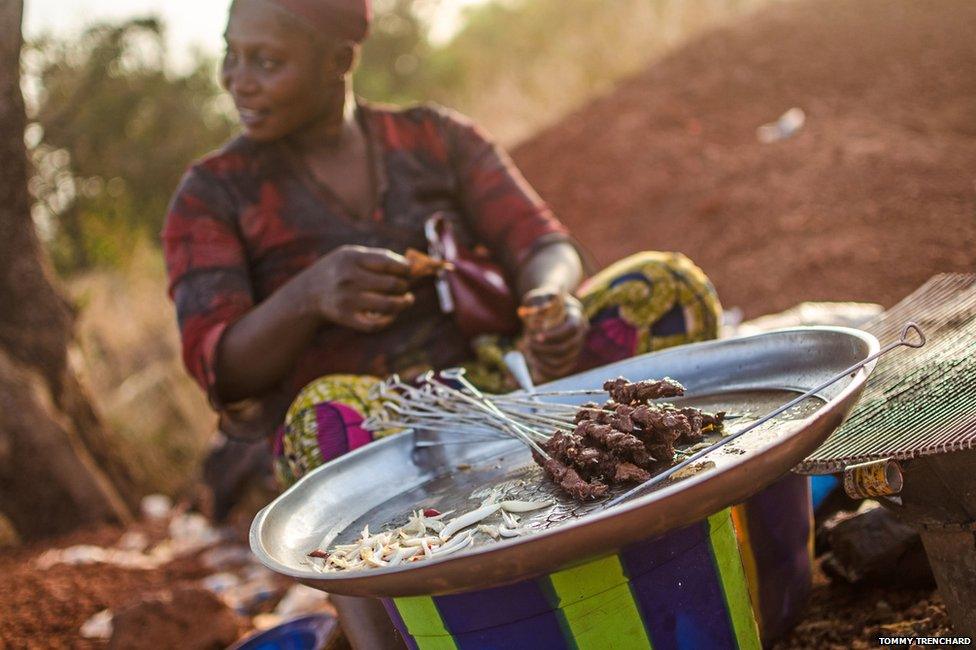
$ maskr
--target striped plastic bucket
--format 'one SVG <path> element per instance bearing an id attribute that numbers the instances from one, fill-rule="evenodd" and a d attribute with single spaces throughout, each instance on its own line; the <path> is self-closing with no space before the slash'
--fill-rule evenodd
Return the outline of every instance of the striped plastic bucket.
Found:
<path id="1" fill-rule="evenodd" d="M 806 601 L 810 589 L 812 512 L 808 479 L 791 475 L 739 506 L 724 510 L 692 525 L 628 547 L 616 554 L 535 579 L 504 586 L 460 594 L 385 599 L 386 609 L 409 647 L 423 650 L 525 648 L 536 650 L 584 648 L 683 648 L 758 648 L 786 631 Z"/>

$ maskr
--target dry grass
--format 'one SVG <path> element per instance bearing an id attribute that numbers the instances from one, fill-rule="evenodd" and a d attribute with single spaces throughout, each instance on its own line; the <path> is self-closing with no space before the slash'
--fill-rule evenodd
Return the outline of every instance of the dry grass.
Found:
<path id="1" fill-rule="evenodd" d="M 468 75 L 467 91 L 463 96 L 439 98 L 474 118 L 506 146 L 511 147 L 540 130 L 557 122 L 596 97 L 609 93 L 619 84 L 705 30 L 743 15 L 774 0 L 605 0 L 598 11 L 571 13 L 559 19 L 564 24 L 556 37 L 543 32 L 534 35 L 530 44 L 513 42 L 510 51 L 496 53 L 502 60 L 484 59 L 478 51 L 461 54 L 458 62 Z M 526 21 L 534 25 L 544 17 L 534 15 L 530 4 Z"/>
<path id="2" fill-rule="evenodd" d="M 180 358 L 178 335 L 173 307 L 167 297 L 163 263 L 159 251 L 147 244 L 136 248 L 125 268 L 111 271 L 99 270 L 68 281 L 68 293 L 78 308 L 77 339 L 85 362 L 75 365 L 84 369 L 99 411 L 117 435 L 120 451 L 128 457 L 141 491 L 177 494 L 187 487 L 195 476 L 214 429 L 215 419 L 200 390 L 184 371 Z"/>

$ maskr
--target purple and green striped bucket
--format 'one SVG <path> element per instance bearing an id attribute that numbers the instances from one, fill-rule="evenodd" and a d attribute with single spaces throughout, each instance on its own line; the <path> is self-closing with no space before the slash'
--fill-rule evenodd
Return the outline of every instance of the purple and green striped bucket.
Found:
<path id="1" fill-rule="evenodd" d="M 657 538 L 637 543 L 609 556 L 534 579 L 505 586 L 458 594 L 384 599 L 384 605 L 409 648 L 424 650 L 530 648 L 534 650 L 606 648 L 641 649 L 759 648 L 784 633 L 795 620 L 808 596 L 811 580 L 812 508 L 808 478 L 790 475 L 738 506 L 720 511 L 702 521 Z"/>

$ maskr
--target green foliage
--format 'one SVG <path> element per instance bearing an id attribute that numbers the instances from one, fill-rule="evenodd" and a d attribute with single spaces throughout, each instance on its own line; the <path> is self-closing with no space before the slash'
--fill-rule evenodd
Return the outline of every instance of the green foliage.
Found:
<path id="1" fill-rule="evenodd" d="M 376 0 L 377 19 L 356 78 L 357 92 L 371 100 L 395 102 L 433 100 L 455 107 L 483 124 L 504 143 L 511 145 L 560 118 L 595 96 L 611 90 L 621 79 L 642 69 L 649 61 L 703 28 L 762 3 L 766 0 L 532 0 L 489 0 L 466 9 L 461 31 L 447 44 L 434 47 L 427 37 L 424 19 L 449 0 Z"/>
<path id="2" fill-rule="evenodd" d="M 156 238 L 172 192 L 189 162 L 224 142 L 233 131 L 233 122 L 219 109 L 214 62 L 201 60 L 187 75 L 172 75 L 165 70 L 166 55 L 162 26 L 155 18 L 91 27 L 76 40 L 67 42 L 44 41 L 33 44 L 27 57 L 28 77 L 36 79 L 38 87 L 31 116 L 36 124 L 27 131 L 38 173 L 30 185 L 40 204 L 40 218 L 47 218 L 52 254 L 59 269 L 68 272 L 94 265 L 115 265 L 123 261 L 139 237 Z"/>
<path id="3" fill-rule="evenodd" d="M 436 9 L 442 0 L 378 0 L 373 4 L 376 15 L 369 37 L 364 45 L 361 61 L 354 80 L 357 93 L 374 101 L 401 104 L 430 100 L 433 95 L 445 96 L 462 83 L 463 77 L 460 70 L 452 66 L 438 65 L 442 59 L 428 38 L 428 27 L 424 17 Z"/>

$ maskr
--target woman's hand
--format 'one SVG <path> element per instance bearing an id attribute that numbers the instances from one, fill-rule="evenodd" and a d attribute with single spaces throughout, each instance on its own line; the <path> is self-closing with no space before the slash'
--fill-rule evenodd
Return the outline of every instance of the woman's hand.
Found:
<path id="1" fill-rule="evenodd" d="M 403 310 L 413 304 L 414 296 L 410 293 L 409 266 L 405 258 L 389 250 L 356 246 L 344 246 L 326 255 L 282 286 L 227 328 L 218 346 L 215 395 L 220 401 L 228 403 L 263 396 L 279 387 L 281 382 L 293 369 L 295 363 L 308 347 L 325 321 L 363 332 L 374 332 L 389 326 Z"/>
<path id="2" fill-rule="evenodd" d="M 563 302 L 565 316 L 560 323 L 538 330 L 526 332 L 526 342 L 536 370 L 545 375 L 545 379 L 554 379 L 571 373 L 576 366 L 589 327 L 580 302 L 569 293 L 561 293 L 552 297 Z M 536 290 L 527 294 L 523 300 L 523 305 L 528 305 L 543 299 L 544 290 Z"/>
<path id="3" fill-rule="evenodd" d="M 539 379 L 551 379 L 563 376 L 574 371 L 589 326 L 581 305 L 572 295 L 582 279 L 582 263 L 576 250 L 569 242 L 559 241 L 541 247 L 534 251 L 518 270 L 516 288 L 523 297 L 520 314 L 526 327 L 524 341 L 533 371 L 545 375 Z M 558 301 L 557 307 L 566 313 L 550 319 L 546 309 L 539 310 L 539 305 L 545 305 L 554 300 Z"/>
<path id="4" fill-rule="evenodd" d="M 413 304 L 415 299 L 410 290 L 410 265 L 404 257 L 390 250 L 350 245 L 341 247 L 325 256 L 304 272 L 303 281 L 314 308 L 319 315 L 330 322 L 362 332 L 370 333 L 384 329 L 393 323 L 399 314 Z"/>

